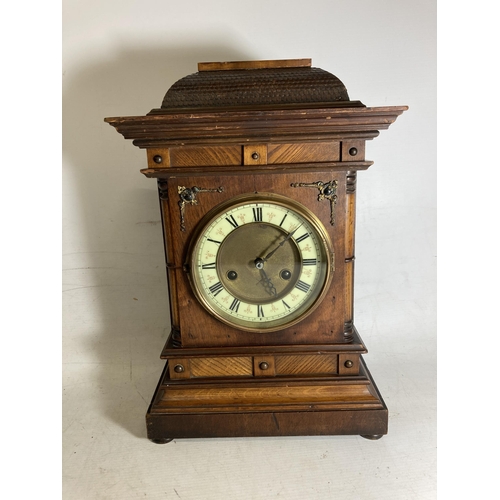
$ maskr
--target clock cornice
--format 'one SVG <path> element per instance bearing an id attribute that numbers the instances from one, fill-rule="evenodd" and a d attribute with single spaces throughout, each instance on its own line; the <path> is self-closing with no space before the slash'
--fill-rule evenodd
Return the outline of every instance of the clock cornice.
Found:
<path id="1" fill-rule="evenodd" d="M 261 109 L 186 111 L 170 111 L 157 109 L 144 116 L 109 117 L 104 120 L 114 127 L 124 138 L 133 140 L 133 144 L 140 148 L 166 146 L 240 143 L 244 144 L 271 141 L 275 142 L 300 140 L 305 141 L 332 140 L 349 137 L 355 139 L 372 139 L 377 136 L 381 130 L 387 129 L 409 107 L 405 106 L 371 107 L 330 107 L 308 107 L 277 109 Z"/>

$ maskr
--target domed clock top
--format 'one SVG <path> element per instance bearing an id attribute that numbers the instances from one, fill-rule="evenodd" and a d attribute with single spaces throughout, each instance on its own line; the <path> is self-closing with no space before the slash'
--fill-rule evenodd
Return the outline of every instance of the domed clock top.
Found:
<path id="1" fill-rule="evenodd" d="M 362 104 L 356 101 L 350 102 L 346 88 L 336 76 L 322 69 L 311 67 L 311 60 L 301 60 L 299 61 L 261 61 L 258 69 L 251 63 L 203 63 L 199 65 L 199 71 L 176 82 L 167 92 L 162 103 L 161 109 L 234 107 L 253 106 L 274 106 L 327 103 L 348 106 L 358 106 Z"/>

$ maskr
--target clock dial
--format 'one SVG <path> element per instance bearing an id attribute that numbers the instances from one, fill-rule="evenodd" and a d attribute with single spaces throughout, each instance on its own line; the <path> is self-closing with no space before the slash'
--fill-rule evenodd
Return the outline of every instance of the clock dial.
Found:
<path id="1" fill-rule="evenodd" d="M 245 331 L 268 332 L 285 328 L 303 319 L 319 304 L 328 284 L 331 270 L 332 251 L 328 236 L 322 225 L 310 211 L 292 200 L 276 195 L 244 195 L 224 204 L 208 214 L 202 222 L 190 250 L 190 275 L 193 289 L 198 299 L 209 312 L 223 322 Z"/>

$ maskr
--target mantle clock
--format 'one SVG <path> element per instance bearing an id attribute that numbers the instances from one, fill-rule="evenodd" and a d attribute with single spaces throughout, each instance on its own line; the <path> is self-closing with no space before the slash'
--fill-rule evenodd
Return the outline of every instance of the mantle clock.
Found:
<path id="1" fill-rule="evenodd" d="M 160 356 L 167 361 L 146 416 L 148 439 L 161 444 L 176 438 L 311 435 L 358 435 L 375 440 L 387 433 L 388 411 L 361 355 L 368 352 L 353 322 L 353 303 L 356 184 L 357 171 L 367 169 L 373 162 L 365 160 L 365 143 L 390 126 L 407 106 L 367 107 L 359 101 L 350 100 L 344 84 L 331 73 L 311 66 L 311 59 L 289 60 L 200 63 L 197 72 L 179 80 L 168 90 L 160 107 L 143 116 L 105 118 L 117 131 L 147 153 L 147 167 L 140 172 L 157 181 L 163 229 L 172 331 Z"/>

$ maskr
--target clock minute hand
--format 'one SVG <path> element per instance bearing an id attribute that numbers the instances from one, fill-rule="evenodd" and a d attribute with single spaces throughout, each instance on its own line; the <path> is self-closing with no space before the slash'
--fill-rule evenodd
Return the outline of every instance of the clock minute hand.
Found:
<path id="1" fill-rule="evenodd" d="M 302 225 L 301 223 L 300 225 L 287 235 L 284 240 L 281 241 L 279 245 L 265 256 L 262 260 L 265 262 L 281 247 L 283 246 L 285 242 L 289 240 L 294 234 Z"/>

